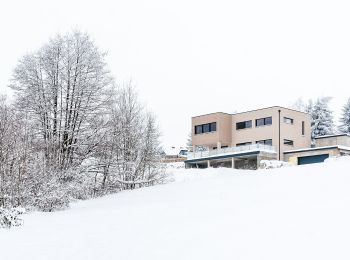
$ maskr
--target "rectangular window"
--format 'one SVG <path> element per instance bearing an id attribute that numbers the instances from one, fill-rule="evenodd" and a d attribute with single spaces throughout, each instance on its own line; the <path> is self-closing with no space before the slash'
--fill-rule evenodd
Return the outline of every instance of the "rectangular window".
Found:
<path id="1" fill-rule="evenodd" d="M 265 125 L 272 125 L 272 117 L 268 117 L 266 118 L 265 119 Z"/>
<path id="2" fill-rule="evenodd" d="M 256 123 L 255 121 L 257 127 L 259 126 L 268 125 L 272 125 L 272 117 L 268 117 L 264 118 L 256 119 Z"/>
<path id="3" fill-rule="evenodd" d="M 294 141 L 286 139 L 284 139 L 284 144 L 287 145 L 293 146 L 294 145 Z"/>
<path id="4" fill-rule="evenodd" d="M 286 117 L 283 118 L 284 123 L 291 124 L 295 123 L 294 122 L 294 119 Z"/>
<path id="5" fill-rule="evenodd" d="M 302 121 L 302 135 L 305 135 L 305 123 L 306 122 Z"/>
<path id="6" fill-rule="evenodd" d="M 250 119 L 249 121 L 245 121 L 236 123 L 236 130 L 246 129 L 247 128 L 251 128 L 252 126 L 252 122 Z"/>
<path id="7" fill-rule="evenodd" d="M 210 131 L 213 132 L 211 131 L 216 131 L 216 122 L 212 122 L 214 123 L 210 123 Z"/>
<path id="8" fill-rule="evenodd" d="M 272 139 L 265 139 L 267 140 L 262 140 L 256 141 L 256 144 L 260 144 L 273 146 L 272 145 Z"/>
<path id="9" fill-rule="evenodd" d="M 264 119 L 256 119 L 256 126 L 261 126 L 265 124 L 264 121 L 265 123 Z"/>
<path id="10" fill-rule="evenodd" d="M 253 143 L 249 142 L 244 142 L 246 143 L 238 143 L 237 142 L 236 147 L 243 146 L 250 145 Z"/>
<path id="11" fill-rule="evenodd" d="M 205 133 L 212 132 L 216 131 L 217 127 L 216 126 L 216 122 L 211 122 L 213 123 L 209 123 L 200 125 L 196 125 L 195 128 L 195 134 L 200 134 Z"/>
<path id="12" fill-rule="evenodd" d="M 211 132 L 210 131 L 210 124 L 204 124 L 203 127 L 203 133 Z"/>
<path id="13" fill-rule="evenodd" d="M 195 126 L 195 134 L 201 134 L 202 132 L 202 125 L 199 125 Z"/>

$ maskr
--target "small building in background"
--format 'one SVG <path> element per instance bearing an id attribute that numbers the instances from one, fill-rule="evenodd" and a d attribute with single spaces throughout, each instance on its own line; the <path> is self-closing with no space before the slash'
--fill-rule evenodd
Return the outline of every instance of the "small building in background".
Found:
<path id="1" fill-rule="evenodd" d="M 182 162 L 186 160 L 187 158 L 188 150 L 186 149 L 188 148 L 171 146 L 172 147 L 163 147 L 162 158 L 162 162 L 166 163 L 177 162 Z"/>

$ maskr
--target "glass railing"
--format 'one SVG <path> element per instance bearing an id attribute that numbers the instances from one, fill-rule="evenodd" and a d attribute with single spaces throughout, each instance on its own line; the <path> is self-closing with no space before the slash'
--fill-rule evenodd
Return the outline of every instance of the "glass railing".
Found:
<path id="1" fill-rule="evenodd" d="M 217 155 L 221 155 L 237 153 L 243 152 L 254 151 L 261 151 L 276 152 L 276 150 L 274 146 L 267 145 L 261 144 L 250 144 L 252 145 L 247 145 L 235 147 L 228 147 L 219 149 L 203 151 L 189 152 L 187 156 L 187 160 L 192 159 L 200 158 L 209 157 Z"/>

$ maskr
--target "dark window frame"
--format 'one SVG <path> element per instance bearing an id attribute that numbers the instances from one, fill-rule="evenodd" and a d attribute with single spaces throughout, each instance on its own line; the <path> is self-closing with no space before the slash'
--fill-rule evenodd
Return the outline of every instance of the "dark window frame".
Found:
<path id="1" fill-rule="evenodd" d="M 259 140 L 254 143 L 258 144 L 269 145 L 272 146 L 273 142 L 272 139 L 266 139 L 262 140 Z"/>
<path id="2" fill-rule="evenodd" d="M 237 122 L 236 124 L 236 130 L 240 130 L 252 128 L 252 120 L 248 120 L 246 121 Z"/>
<path id="3" fill-rule="evenodd" d="M 212 122 L 211 124 L 210 122 L 210 132 L 213 132 L 217 130 L 217 123 L 216 122 Z"/>
<path id="4" fill-rule="evenodd" d="M 283 117 L 283 121 L 284 123 L 293 125 L 294 123 L 294 119 L 292 118 L 287 117 Z"/>
<path id="5" fill-rule="evenodd" d="M 204 133 L 210 132 L 210 124 L 209 123 L 207 124 L 203 124 L 202 126 L 203 130 L 203 134 Z"/>
<path id="6" fill-rule="evenodd" d="M 283 139 L 283 144 L 285 145 L 294 146 L 294 141 L 292 140 L 287 139 Z"/>
<path id="7" fill-rule="evenodd" d="M 302 134 L 304 137 L 305 133 L 305 121 L 302 121 Z"/>
<path id="8" fill-rule="evenodd" d="M 203 133 L 203 129 L 202 125 L 196 125 L 195 128 L 195 134 L 202 134 Z"/>
<path id="9" fill-rule="evenodd" d="M 217 129 L 217 124 L 216 122 L 213 122 L 204 124 L 198 125 L 196 125 L 194 126 L 195 130 L 195 135 L 200 134 L 208 133 L 213 132 L 215 132 Z"/>
<path id="10" fill-rule="evenodd" d="M 237 143 L 236 146 L 237 147 L 243 146 L 250 145 L 253 143 L 251 142 L 246 142 L 242 143 Z"/>
<path id="11" fill-rule="evenodd" d="M 272 116 L 270 116 L 268 117 L 255 119 L 255 126 L 258 127 L 270 125 L 272 125 Z"/>

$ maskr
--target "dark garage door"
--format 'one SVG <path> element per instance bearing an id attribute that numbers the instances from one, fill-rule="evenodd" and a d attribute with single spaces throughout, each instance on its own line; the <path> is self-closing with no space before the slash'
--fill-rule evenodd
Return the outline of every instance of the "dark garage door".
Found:
<path id="1" fill-rule="evenodd" d="M 329 158 L 329 154 L 320 154 L 322 155 L 306 156 L 302 157 L 298 157 L 298 165 L 300 165 L 316 163 L 324 162 L 325 159 Z"/>

